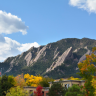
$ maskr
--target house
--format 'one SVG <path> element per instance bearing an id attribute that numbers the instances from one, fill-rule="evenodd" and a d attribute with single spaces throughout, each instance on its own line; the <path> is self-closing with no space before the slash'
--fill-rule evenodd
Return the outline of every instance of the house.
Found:
<path id="1" fill-rule="evenodd" d="M 67 87 L 68 88 L 72 86 L 73 84 L 77 84 L 79 86 L 83 85 L 81 86 L 83 86 L 85 82 L 85 80 L 63 80 L 59 82 L 61 83 L 63 87 Z M 42 91 L 43 95 L 41 96 L 47 96 L 47 94 L 49 90 L 49 88 L 53 85 L 51 84 L 56 83 L 60 81 L 55 81 L 52 83 L 53 82 L 49 82 L 49 87 L 43 87 Z M 36 92 L 36 87 L 27 86 L 23 88 L 28 91 L 30 94 L 32 92 L 33 94 L 35 90 Z"/>
<path id="2" fill-rule="evenodd" d="M 32 92 L 33 95 L 35 90 L 36 92 L 36 87 L 26 86 L 22 88 L 24 88 L 24 90 L 27 90 L 30 94 Z M 43 87 L 42 90 L 43 95 L 41 96 L 47 96 L 48 90 L 49 92 L 49 87 Z M 31 96 L 33 96 L 32 94 Z"/>
<path id="3" fill-rule="evenodd" d="M 76 84 L 80 86 L 82 85 L 83 86 L 85 82 L 85 80 L 63 80 L 59 82 L 61 83 L 63 87 L 67 87 L 68 88 L 72 86 L 74 84 Z M 53 86 L 52 85 L 52 82 L 49 82 L 49 87 Z M 57 83 L 59 81 L 54 81 L 53 83 Z"/>

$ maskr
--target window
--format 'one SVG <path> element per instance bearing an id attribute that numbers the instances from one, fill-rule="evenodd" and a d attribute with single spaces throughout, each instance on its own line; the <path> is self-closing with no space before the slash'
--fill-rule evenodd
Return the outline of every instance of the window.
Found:
<path id="1" fill-rule="evenodd" d="M 65 89 L 67 86 L 67 84 L 65 84 Z"/>
<path id="2" fill-rule="evenodd" d="M 69 86 L 71 85 L 67 84 L 67 88 L 69 88 Z"/>
<path id="3" fill-rule="evenodd" d="M 41 92 L 43 93 L 42 96 L 44 96 L 44 91 Z"/>
<path id="4" fill-rule="evenodd" d="M 33 96 L 33 90 L 30 90 L 29 92 L 30 96 Z"/>

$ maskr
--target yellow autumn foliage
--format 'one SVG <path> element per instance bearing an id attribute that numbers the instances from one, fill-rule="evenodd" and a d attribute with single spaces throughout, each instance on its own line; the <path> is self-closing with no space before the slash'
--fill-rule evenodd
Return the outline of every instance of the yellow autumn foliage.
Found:
<path id="1" fill-rule="evenodd" d="M 96 76 L 93 76 L 93 78 L 91 82 L 92 82 L 92 86 L 93 86 L 95 90 L 94 95 L 96 96 Z"/>
<path id="2" fill-rule="evenodd" d="M 29 86 L 37 87 L 40 81 L 42 81 L 42 77 L 41 76 L 37 76 L 29 75 L 28 73 L 24 75 L 24 79 L 26 80 L 26 84 Z"/>
<path id="3" fill-rule="evenodd" d="M 74 78 L 72 75 L 69 79 L 68 77 L 68 80 L 80 80 L 80 78 Z"/>

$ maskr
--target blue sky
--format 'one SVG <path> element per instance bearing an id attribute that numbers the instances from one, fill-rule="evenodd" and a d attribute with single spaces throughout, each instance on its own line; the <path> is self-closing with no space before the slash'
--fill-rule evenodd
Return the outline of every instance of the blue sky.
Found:
<path id="1" fill-rule="evenodd" d="M 96 0 L 1 0 L 0 5 L 0 51 L 0 60 L 1 62 L 5 60 L 6 58 L 11 56 L 15 56 L 22 53 L 22 52 L 26 51 L 31 47 L 33 46 L 38 47 L 41 45 L 45 45 L 52 42 L 55 42 L 62 39 L 67 38 L 78 38 L 80 39 L 85 37 L 88 38 L 92 39 L 96 39 L 96 35 L 95 37 L 96 31 Z"/>

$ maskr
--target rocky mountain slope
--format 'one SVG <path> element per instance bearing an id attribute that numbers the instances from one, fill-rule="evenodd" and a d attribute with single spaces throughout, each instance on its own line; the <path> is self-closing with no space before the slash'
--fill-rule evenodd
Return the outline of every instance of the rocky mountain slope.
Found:
<path id="1" fill-rule="evenodd" d="M 86 59 L 86 54 L 91 54 L 91 51 L 94 46 L 96 46 L 96 40 L 91 39 L 87 38 L 78 39 L 76 38 L 67 38 L 56 42 L 50 43 L 44 46 L 41 46 L 37 48 L 31 47 L 28 51 L 24 52 L 21 54 L 14 57 L 9 57 L 2 63 L 0 63 L 0 68 L 2 68 L 2 70 L 3 74 L 12 75 L 16 76 L 18 74 L 25 73 L 23 74 L 27 73 L 35 75 L 39 75 L 39 74 L 44 76 L 48 75 L 47 76 L 55 78 L 67 77 L 72 76 L 77 77 L 79 76 L 75 73 L 79 71 L 78 68 L 77 64 L 83 60 Z"/>

